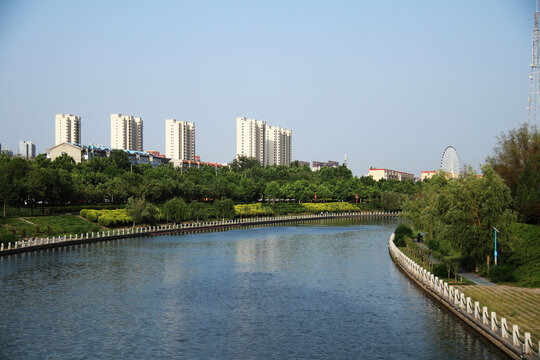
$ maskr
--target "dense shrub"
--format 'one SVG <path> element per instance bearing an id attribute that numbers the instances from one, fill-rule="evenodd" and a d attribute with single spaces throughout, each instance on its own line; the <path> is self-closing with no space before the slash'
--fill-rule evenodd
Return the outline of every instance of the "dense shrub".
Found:
<path id="1" fill-rule="evenodd" d="M 81 216 L 85 217 L 88 221 L 96 222 L 100 225 L 106 227 L 123 226 L 131 224 L 133 222 L 132 218 L 128 216 L 125 209 L 103 210 L 98 210 L 86 209 L 81 211 Z"/>
<path id="2" fill-rule="evenodd" d="M 101 211 L 97 210 L 87 210 L 86 215 L 86 219 L 93 222 L 97 222 L 100 215 L 101 215 Z"/>
<path id="3" fill-rule="evenodd" d="M 13 242 L 17 241 L 17 235 L 16 235 L 12 233 L 7 233 L 5 234 L 0 234 L 0 243 L 4 243 Z"/>
<path id="4" fill-rule="evenodd" d="M 308 211 L 312 213 L 331 212 L 355 212 L 360 210 L 354 205 L 347 202 L 334 202 L 330 203 L 305 203 L 301 205 Z"/>
<path id="5" fill-rule="evenodd" d="M 431 272 L 432 272 L 434 276 L 441 278 L 442 277 L 446 278 L 448 275 L 448 270 L 446 265 L 444 264 L 434 264 L 434 265 Z"/>
<path id="6" fill-rule="evenodd" d="M 412 238 L 413 237 L 413 233 L 411 228 L 408 226 L 404 224 L 399 224 L 395 230 L 394 232 L 396 235 L 397 236 L 406 235 Z"/>
<path id="7" fill-rule="evenodd" d="M 80 216 L 84 218 L 86 218 L 86 214 L 88 211 L 88 209 L 82 209 L 80 212 Z"/>
<path id="8" fill-rule="evenodd" d="M 296 214 L 303 213 L 307 210 L 300 204 L 296 203 L 278 203 L 272 205 L 272 208 L 275 215 L 283 215 Z"/>
<path id="9" fill-rule="evenodd" d="M 540 287 L 540 225 L 534 225 L 517 223 L 512 226 L 512 231 L 515 243 L 514 245 L 515 251 L 510 260 L 510 263 L 514 264 L 517 268 L 514 274 L 516 278 L 516 285 L 526 287 Z"/>
<path id="10" fill-rule="evenodd" d="M 394 240 L 394 244 L 399 247 L 404 246 L 405 246 L 405 236 L 407 236 L 412 239 L 413 234 L 412 229 L 408 226 L 404 224 L 399 224 L 395 230 L 394 233 L 395 235 Z"/>
<path id="11" fill-rule="evenodd" d="M 237 215 L 244 216 L 254 216 L 273 215 L 273 211 L 272 207 L 268 206 L 263 206 L 260 202 L 255 204 L 235 205 L 234 207 Z"/>
<path id="12" fill-rule="evenodd" d="M 489 279 L 495 283 L 514 282 L 516 281 L 515 272 L 515 267 L 506 264 L 504 265 L 499 265 L 491 267 L 489 274 Z"/>
<path id="13" fill-rule="evenodd" d="M 400 247 L 405 247 L 406 245 L 405 239 L 404 236 L 400 236 L 400 237 L 395 236 L 394 238 L 394 242 L 395 246 Z"/>

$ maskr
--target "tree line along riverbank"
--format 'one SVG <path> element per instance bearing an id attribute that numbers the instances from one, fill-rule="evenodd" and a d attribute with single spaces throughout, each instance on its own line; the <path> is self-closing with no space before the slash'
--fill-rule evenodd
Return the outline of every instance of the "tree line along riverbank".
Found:
<path id="1" fill-rule="evenodd" d="M 0 219 L 0 242 L 13 242 L 22 238 L 40 238 L 89 233 L 118 228 L 123 228 L 135 226 L 143 226 L 204 221 L 269 216 L 318 214 L 351 213 L 367 212 L 358 206 L 343 202 L 320 203 L 256 204 L 239 204 L 235 205 L 229 200 L 219 200 L 211 203 L 195 202 L 188 204 L 181 199 L 175 198 L 157 206 L 145 200 L 133 200 L 118 208 L 92 209 L 82 209 L 79 213 L 44 216 L 12 216 Z"/>

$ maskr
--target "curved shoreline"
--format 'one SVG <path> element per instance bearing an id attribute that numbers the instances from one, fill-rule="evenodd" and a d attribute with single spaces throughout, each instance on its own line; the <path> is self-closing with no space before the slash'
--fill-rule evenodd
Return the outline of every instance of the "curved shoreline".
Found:
<path id="1" fill-rule="evenodd" d="M 455 289 L 415 263 L 398 249 L 393 242 L 394 233 L 390 238 L 388 246 L 391 259 L 396 265 L 414 284 L 425 292 L 429 296 L 437 301 L 456 316 L 504 352 L 513 359 L 538 359 L 539 355 L 532 350 L 530 342 L 526 346 L 519 338 L 519 330 L 516 324 L 511 330 L 507 328 L 505 318 L 500 319 L 500 326 L 495 312 L 491 312 L 491 318 L 486 306 L 480 311 L 480 304 L 476 301 L 473 308 L 470 297 L 465 298 L 464 294 Z M 525 342 L 528 343 L 527 334 L 530 340 L 530 334 L 526 333 Z"/>
<path id="2" fill-rule="evenodd" d="M 337 213 L 337 214 L 278 216 L 273 217 L 251 218 L 183 224 L 165 225 L 147 227 L 116 229 L 92 233 L 81 234 L 81 236 L 71 237 L 63 236 L 51 239 L 47 238 L 36 239 L 25 241 L 19 241 L 15 243 L 15 247 L 11 247 L 11 243 L 7 249 L 3 243 L 0 249 L 0 256 L 15 254 L 67 246 L 90 243 L 128 238 L 152 236 L 191 233 L 213 231 L 221 231 L 258 225 L 329 219 L 352 218 L 390 218 L 399 216 L 397 212 L 372 212 L 368 213 Z"/>

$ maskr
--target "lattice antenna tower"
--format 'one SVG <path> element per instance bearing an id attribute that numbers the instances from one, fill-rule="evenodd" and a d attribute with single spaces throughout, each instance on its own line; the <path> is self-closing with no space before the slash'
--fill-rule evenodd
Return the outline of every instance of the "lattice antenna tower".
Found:
<path id="1" fill-rule="evenodd" d="M 533 36 L 531 69 L 530 82 L 530 90 L 527 111 L 528 109 L 527 125 L 536 125 L 538 112 L 540 115 L 540 66 L 539 43 L 539 21 L 538 0 L 536 2 L 536 8 L 534 20 L 534 25 Z"/>

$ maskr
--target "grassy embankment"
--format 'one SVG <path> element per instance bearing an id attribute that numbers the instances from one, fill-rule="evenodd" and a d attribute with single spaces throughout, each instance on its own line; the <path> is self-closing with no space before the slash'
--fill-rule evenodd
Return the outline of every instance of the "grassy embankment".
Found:
<path id="1" fill-rule="evenodd" d="M 103 230 L 105 228 L 74 215 L 56 215 L 54 216 L 42 216 L 18 218 L 12 218 L 0 219 L 0 240 L 5 242 L 8 241 L 15 241 L 19 236 L 34 237 L 53 237 L 63 235 L 70 235 L 80 234 L 88 232 L 95 232 Z M 15 235 L 13 232 L 15 229 Z"/>
<path id="2" fill-rule="evenodd" d="M 536 348 L 540 337 L 540 288 L 531 289 L 506 285 L 498 285 L 494 286 L 484 285 L 471 285 L 467 286 L 457 286 L 458 289 L 471 297 L 473 301 L 479 301 L 482 306 L 487 306 L 489 311 L 495 311 L 499 319 L 502 317 L 506 317 L 510 330 L 514 324 L 519 326 L 521 335 L 524 332 L 531 332 L 532 341 Z"/>
<path id="3" fill-rule="evenodd" d="M 498 269 L 490 272 L 490 279 L 501 283 L 496 286 L 479 286 L 481 285 L 459 287 L 462 291 L 476 301 L 480 302 L 483 306 L 487 306 L 490 311 L 495 311 L 499 316 L 507 318 L 508 323 L 518 325 L 522 332 L 526 331 L 531 333 L 533 344 L 537 346 L 540 336 L 540 226 L 518 223 L 511 226 L 512 238 L 512 248 L 513 254 L 506 263 L 497 265 Z"/>

